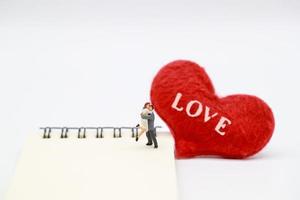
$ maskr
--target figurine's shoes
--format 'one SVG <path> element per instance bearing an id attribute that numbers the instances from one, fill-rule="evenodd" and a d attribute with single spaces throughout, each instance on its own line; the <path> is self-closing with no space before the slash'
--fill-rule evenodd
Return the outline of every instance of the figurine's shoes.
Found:
<path id="1" fill-rule="evenodd" d="M 154 148 L 158 148 L 157 144 L 155 147 L 154 145 Z"/>
<path id="2" fill-rule="evenodd" d="M 135 138 L 136 142 L 139 140 L 139 137 L 137 137 Z"/>
<path id="3" fill-rule="evenodd" d="M 152 143 L 146 143 L 147 147 L 148 146 L 152 145 Z"/>

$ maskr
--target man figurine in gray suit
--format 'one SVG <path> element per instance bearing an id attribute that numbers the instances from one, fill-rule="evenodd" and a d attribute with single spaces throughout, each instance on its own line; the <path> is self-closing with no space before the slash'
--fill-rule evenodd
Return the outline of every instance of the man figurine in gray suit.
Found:
<path id="1" fill-rule="evenodd" d="M 148 141 L 149 142 L 145 145 L 152 145 L 154 142 L 154 148 L 158 148 L 158 146 L 156 138 L 156 131 L 154 125 L 154 123 L 155 117 L 153 112 L 146 114 L 141 113 L 141 118 L 143 119 L 147 119 L 148 121 L 148 132 L 147 130 L 146 134 Z M 146 106 L 146 107 L 149 111 L 153 111 L 154 109 L 153 105 L 149 103 Z"/>

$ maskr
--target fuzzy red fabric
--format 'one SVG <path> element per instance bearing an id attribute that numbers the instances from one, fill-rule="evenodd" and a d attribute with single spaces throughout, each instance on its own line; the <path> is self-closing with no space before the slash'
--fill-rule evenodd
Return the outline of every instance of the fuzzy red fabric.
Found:
<path id="1" fill-rule="evenodd" d="M 175 154 L 176 158 L 187 158 L 204 155 L 215 155 L 227 158 L 245 158 L 255 154 L 261 150 L 269 141 L 273 132 L 275 123 L 272 111 L 268 105 L 262 100 L 255 96 L 238 94 L 221 98 L 216 95 L 211 81 L 204 69 L 194 62 L 183 60 L 178 60 L 168 64 L 161 69 L 154 78 L 151 88 L 151 100 L 155 108 L 157 113 L 167 124 L 175 140 Z"/>

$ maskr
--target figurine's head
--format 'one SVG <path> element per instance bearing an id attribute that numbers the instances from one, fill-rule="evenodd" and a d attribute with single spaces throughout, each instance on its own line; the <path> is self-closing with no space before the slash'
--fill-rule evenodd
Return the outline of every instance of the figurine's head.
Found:
<path id="1" fill-rule="evenodd" d="M 148 109 L 150 108 L 148 107 L 152 104 L 150 102 L 146 102 L 144 105 L 143 109 L 147 108 Z"/>
<path id="2" fill-rule="evenodd" d="M 149 108 L 147 108 L 151 111 L 155 110 L 154 109 L 154 106 L 151 104 L 149 104 Z"/>

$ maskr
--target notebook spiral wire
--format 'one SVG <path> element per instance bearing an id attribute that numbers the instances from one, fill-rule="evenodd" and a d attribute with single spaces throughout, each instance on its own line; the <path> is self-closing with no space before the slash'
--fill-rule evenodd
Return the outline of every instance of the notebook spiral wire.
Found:
<path id="1" fill-rule="evenodd" d="M 104 138 L 104 130 L 112 130 L 113 136 L 115 138 L 121 138 L 122 136 L 122 130 L 131 130 L 131 137 L 133 138 L 137 136 L 139 127 L 112 127 L 107 126 L 103 127 L 40 127 L 41 130 L 43 130 L 43 137 L 44 139 L 48 139 L 51 138 L 51 133 L 55 130 L 60 131 L 60 138 L 68 138 L 70 133 L 70 130 L 77 130 L 77 138 L 86 138 L 87 132 L 87 131 L 91 130 L 95 130 L 96 132 L 96 138 Z M 160 126 L 155 126 L 155 133 L 157 128 L 163 128 Z"/>

